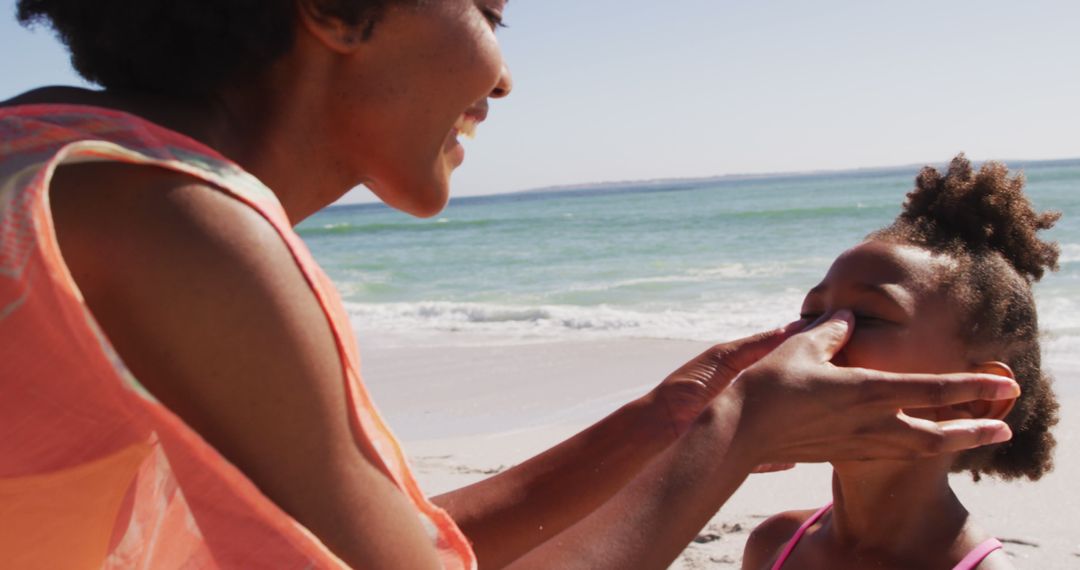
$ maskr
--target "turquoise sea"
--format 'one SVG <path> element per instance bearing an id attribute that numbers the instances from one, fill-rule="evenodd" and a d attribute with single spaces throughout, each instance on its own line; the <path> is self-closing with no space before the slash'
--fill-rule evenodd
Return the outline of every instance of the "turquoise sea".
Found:
<path id="1" fill-rule="evenodd" d="M 835 256 L 896 216 L 918 170 L 917 166 L 878 170 L 624 184 L 456 199 L 436 219 L 418 220 L 376 204 L 331 207 L 303 222 L 298 230 L 340 289 L 362 340 L 375 337 L 406 343 L 524 342 L 619 337 L 712 340 L 730 339 L 795 319 L 805 291 L 818 282 Z M 1061 269 L 1036 286 L 1046 353 L 1056 361 L 1080 365 L 1080 160 L 1009 164 L 1026 172 L 1029 194 L 1038 208 L 1064 211 L 1066 217 L 1047 235 L 1062 244 Z"/>

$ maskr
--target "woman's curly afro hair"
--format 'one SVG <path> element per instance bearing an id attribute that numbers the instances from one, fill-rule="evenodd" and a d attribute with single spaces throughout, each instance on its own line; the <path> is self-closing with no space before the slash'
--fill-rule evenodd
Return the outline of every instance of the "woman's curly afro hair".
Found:
<path id="1" fill-rule="evenodd" d="M 74 68 L 87 80 L 109 89 L 197 97 L 213 94 L 227 84 L 242 81 L 264 69 L 292 47 L 298 7 L 295 0 L 17 0 L 17 19 L 25 25 L 43 23 L 51 26 L 70 52 Z M 364 38 L 370 37 L 375 22 L 382 10 L 395 0 L 307 0 L 306 5 L 321 15 L 335 18 L 360 29 Z"/>
<path id="2" fill-rule="evenodd" d="M 1052 468 L 1052 452 L 1055 441 L 1049 429 L 1057 423 L 1059 407 L 1051 387 L 1051 379 L 1042 372 L 1037 319 L 1031 284 L 1039 280 L 1047 269 L 1057 270 L 1059 246 L 1039 239 L 1037 232 L 1051 228 L 1061 215 L 1056 212 L 1037 213 L 1023 191 L 1023 175 L 1010 176 L 1005 164 L 988 162 L 976 172 L 963 154 L 953 159 L 944 177 L 935 168 L 925 167 L 916 179 L 916 188 L 908 194 L 903 211 L 891 225 L 872 234 L 867 238 L 917 246 L 956 260 L 955 269 L 941 281 L 960 304 L 967 321 L 961 324 L 969 347 L 981 354 L 991 354 L 1011 367 L 1023 392 L 1005 420 L 1013 431 L 1012 441 L 968 451 L 960 455 L 952 468 L 957 471 L 970 470 L 977 481 L 981 473 L 1008 479 L 1023 477 L 1036 480 Z"/>

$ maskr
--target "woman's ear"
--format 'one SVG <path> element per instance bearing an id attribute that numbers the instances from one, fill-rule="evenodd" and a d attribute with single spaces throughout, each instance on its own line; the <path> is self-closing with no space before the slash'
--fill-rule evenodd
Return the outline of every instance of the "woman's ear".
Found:
<path id="1" fill-rule="evenodd" d="M 366 32 L 364 25 L 351 25 L 339 18 L 324 12 L 318 2 L 311 0 L 296 0 L 296 7 L 301 24 L 310 34 L 331 51 L 342 54 L 353 53 L 363 42 L 363 38 Z"/>
<path id="2" fill-rule="evenodd" d="M 1009 414 L 1015 403 L 1015 398 L 1004 400 L 977 400 L 968 404 L 971 408 L 972 417 L 1002 420 Z M 987 361 L 978 364 L 971 369 L 972 372 L 991 374 L 1015 379 L 1015 374 L 1007 364 L 999 361 Z"/>

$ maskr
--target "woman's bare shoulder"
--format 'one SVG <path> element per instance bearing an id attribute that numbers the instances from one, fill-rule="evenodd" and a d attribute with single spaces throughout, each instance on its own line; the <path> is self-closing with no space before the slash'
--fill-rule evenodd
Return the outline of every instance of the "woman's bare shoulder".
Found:
<path id="1" fill-rule="evenodd" d="M 110 163 L 92 163 L 59 167 L 50 189 L 53 216 L 62 255 L 91 312 L 130 369 L 151 392 L 223 451 L 244 447 L 234 439 L 254 437 L 233 432 L 244 428 L 232 425 L 225 410 L 212 410 L 218 398 L 245 398 L 244 391 L 255 388 L 255 377 L 262 392 L 303 388 L 273 383 L 283 369 L 311 388 L 323 384 L 330 392 L 340 380 L 340 366 L 331 332 L 316 300 L 277 231 L 255 211 L 221 191 L 185 175 L 158 168 Z M 227 385 L 211 379 L 231 378 Z"/>
<path id="2" fill-rule="evenodd" d="M 263 266 L 261 272 L 289 270 L 289 264 L 277 264 L 290 256 L 285 248 L 266 247 L 282 241 L 274 229 L 259 213 L 218 189 L 185 174 L 155 167 L 114 163 L 87 163 L 58 167 L 50 188 L 52 213 L 64 260 L 86 296 L 118 294 L 127 289 L 127 283 L 139 282 L 142 288 L 137 292 L 148 295 L 184 295 L 184 284 L 198 279 L 225 290 L 242 284 L 234 281 L 267 276 L 236 271 L 236 264 Z M 187 277 L 179 282 L 172 279 L 177 273 Z"/>
<path id="3" fill-rule="evenodd" d="M 59 168 L 52 189 L 54 217 L 62 253 L 95 318 L 130 370 L 145 387 L 254 481 L 258 487 L 350 564 L 360 567 L 379 566 L 378 552 L 410 553 L 409 567 L 434 566 L 434 553 L 410 505 L 364 446 L 357 446 L 350 425 L 341 357 L 326 315 L 278 231 L 257 212 L 215 188 L 185 176 L 158 169 L 110 164 L 85 164 Z M 389 540 L 401 548 L 386 548 Z"/>
<path id="4" fill-rule="evenodd" d="M 742 568 L 746 570 L 768 568 L 773 562 L 782 548 L 794 535 L 802 524 L 817 511 L 812 510 L 799 510 L 782 512 L 766 519 L 753 530 L 748 538 L 743 557 Z"/>

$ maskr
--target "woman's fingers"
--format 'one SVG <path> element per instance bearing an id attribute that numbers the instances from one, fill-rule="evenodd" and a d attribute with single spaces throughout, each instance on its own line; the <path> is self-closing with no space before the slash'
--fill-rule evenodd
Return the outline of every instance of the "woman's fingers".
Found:
<path id="1" fill-rule="evenodd" d="M 688 380 L 699 383 L 710 390 L 715 395 L 743 370 L 757 362 L 805 326 L 805 320 L 791 322 L 786 326 L 733 341 L 712 346 L 704 353 L 675 371 L 665 382 L 668 383 Z"/>
<path id="2" fill-rule="evenodd" d="M 831 361 L 847 342 L 854 330 L 854 317 L 849 310 L 843 309 L 833 313 L 827 317 L 823 316 L 818 323 L 813 324 L 805 334 L 807 338 L 812 341 L 811 345 L 818 350 L 817 360 L 823 363 Z"/>
<path id="3" fill-rule="evenodd" d="M 962 419 L 939 422 L 930 422 L 936 425 L 931 430 L 936 435 L 926 440 L 928 444 L 917 450 L 926 455 L 961 451 L 985 445 L 1008 441 L 1012 436 L 1011 430 L 1005 422 L 997 420 L 983 419 Z"/>
<path id="4" fill-rule="evenodd" d="M 792 469 L 797 465 L 794 463 L 768 463 L 759 465 L 753 469 L 752 473 L 757 474 L 778 472 Z"/>
<path id="5" fill-rule="evenodd" d="M 851 368 L 841 370 L 853 380 L 861 384 L 862 400 L 866 403 L 895 409 L 906 408 L 925 408 L 938 407 L 980 400 L 1000 400 L 1016 398 L 1020 393 L 1019 385 L 1010 378 L 987 374 L 964 373 L 939 375 L 927 374 L 901 374 Z"/>
<path id="6" fill-rule="evenodd" d="M 1001 421 L 971 419 L 937 422 L 898 414 L 883 421 L 877 416 L 867 416 L 861 421 L 851 422 L 846 429 L 840 428 L 833 438 L 817 438 L 811 442 L 795 442 L 781 455 L 785 460 L 804 462 L 881 460 L 909 460 L 975 448 L 980 446 L 1008 441 L 1012 435 L 1008 425 Z"/>
<path id="7" fill-rule="evenodd" d="M 681 434 L 711 401 L 728 386 L 735 377 L 765 356 L 791 336 L 802 330 L 807 325 L 805 320 L 790 323 L 783 327 L 734 341 L 713 346 L 669 375 L 653 392 L 653 396 L 664 408 L 671 421 L 674 433 Z"/>
<path id="8" fill-rule="evenodd" d="M 740 399 L 740 435 L 755 463 L 875 459 L 907 459 L 955 451 L 1008 440 L 1012 436 L 1006 424 L 997 420 L 971 419 L 938 422 L 906 416 L 900 410 L 938 407 L 978 400 L 1015 399 L 1020 387 L 1010 378 L 986 374 L 901 374 L 834 366 L 829 362 L 849 338 L 851 329 L 850 314 L 839 313 L 796 335 L 744 372 L 731 397 Z"/>
<path id="9" fill-rule="evenodd" d="M 734 341 L 716 345 L 707 352 L 715 369 L 715 381 L 725 385 L 744 369 L 752 365 L 768 354 L 786 340 L 803 329 L 806 324 L 806 320 L 799 320 L 777 329 L 760 333 Z"/>

